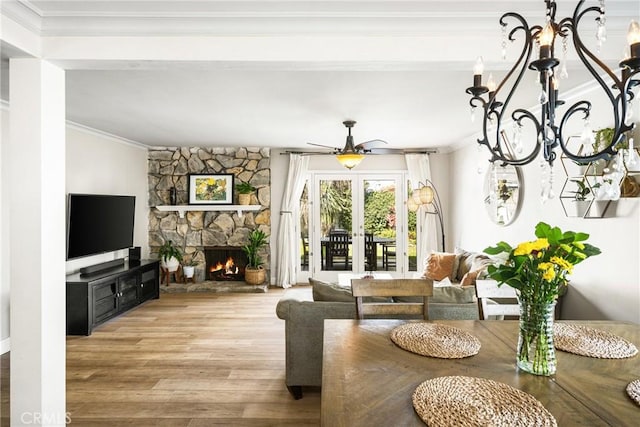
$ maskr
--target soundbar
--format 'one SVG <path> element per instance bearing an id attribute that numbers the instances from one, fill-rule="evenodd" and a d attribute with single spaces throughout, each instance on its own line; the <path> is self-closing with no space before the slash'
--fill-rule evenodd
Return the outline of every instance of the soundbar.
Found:
<path id="1" fill-rule="evenodd" d="M 101 271 L 117 267 L 123 266 L 125 262 L 124 258 L 120 258 L 122 259 L 118 259 L 85 267 L 84 267 L 79 270 L 81 276 L 93 274 Z"/>

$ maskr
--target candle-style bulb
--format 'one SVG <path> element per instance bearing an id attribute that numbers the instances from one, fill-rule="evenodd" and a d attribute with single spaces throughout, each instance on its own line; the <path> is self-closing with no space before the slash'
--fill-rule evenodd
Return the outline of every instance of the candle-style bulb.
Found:
<path id="1" fill-rule="evenodd" d="M 482 56 L 479 56 L 476 60 L 475 65 L 474 63 L 473 71 L 474 75 L 482 75 L 484 70 L 484 67 L 483 60 Z"/>
<path id="2" fill-rule="evenodd" d="M 473 86 L 476 88 L 481 88 L 482 86 L 482 74 L 484 70 L 484 66 L 482 57 L 480 55 L 476 60 L 476 61 L 473 68 Z"/>
<path id="3" fill-rule="evenodd" d="M 489 77 L 487 83 L 487 87 L 490 93 L 491 93 L 495 92 L 497 86 L 492 74 L 491 72 L 489 75 Z"/>
<path id="4" fill-rule="evenodd" d="M 627 40 L 629 44 L 630 52 L 630 58 L 640 58 L 640 25 L 636 20 L 632 20 L 630 24 L 629 29 L 627 35 Z"/>
<path id="5" fill-rule="evenodd" d="M 630 46 L 637 43 L 640 43 L 640 24 L 635 20 L 631 20 L 631 21 L 627 35 L 627 40 Z"/>
<path id="6" fill-rule="evenodd" d="M 538 39 L 540 46 L 551 46 L 555 36 L 553 28 L 550 22 L 549 21 L 541 32 Z"/>

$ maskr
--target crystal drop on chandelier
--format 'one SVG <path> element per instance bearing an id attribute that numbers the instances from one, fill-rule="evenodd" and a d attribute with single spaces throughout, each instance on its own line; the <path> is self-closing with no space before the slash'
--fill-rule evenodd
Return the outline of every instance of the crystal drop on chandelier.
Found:
<path id="1" fill-rule="evenodd" d="M 520 154 L 523 150 L 522 143 L 522 126 L 514 122 L 513 128 L 513 147 L 516 153 Z"/>
<path id="2" fill-rule="evenodd" d="M 546 104 L 548 100 L 547 94 L 545 90 L 542 90 L 539 96 L 539 98 L 538 100 L 540 104 Z"/>
<path id="3" fill-rule="evenodd" d="M 567 79 L 569 76 L 567 69 L 567 52 L 568 48 L 567 43 L 567 38 L 565 37 L 562 41 L 562 57 L 560 75 L 559 77 L 562 79 Z"/>
<path id="4" fill-rule="evenodd" d="M 560 72 L 560 78 L 563 79 L 567 79 L 569 76 L 566 65 L 566 60 L 562 62 L 562 64 Z"/>
<path id="5" fill-rule="evenodd" d="M 477 107 L 473 106 L 470 109 L 470 118 L 472 123 L 476 122 L 475 121 L 475 118 L 476 108 Z"/>
<path id="6" fill-rule="evenodd" d="M 599 45 L 607 41 L 607 33 L 605 23 L 606 23 L 606 19 L 603 14 L 602 14 L 599 19 L 597 27 L 596 36 L 597 41 L 598 39 Z"/>
<path id="7" fill-rule="evenodd" d="M 550 165 L 544 161 L 540 161 L 541 173 L 541 193 L 540 191 L 541 202 L 544 204 L 549 200 L 555 197 L 552 187 L 553 181 L 553 172 Z"/>

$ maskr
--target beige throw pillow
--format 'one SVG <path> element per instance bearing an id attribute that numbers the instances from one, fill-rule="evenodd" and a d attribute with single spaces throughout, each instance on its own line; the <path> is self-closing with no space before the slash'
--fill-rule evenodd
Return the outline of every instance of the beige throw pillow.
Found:
<path id="1" fill-rule="evenodd" d="M 440 281 L 446 278 L 453 279 L 455 278 L 454 269 L 456 258 L 456 254 L 448 253 L 432 252 L 427 258 L 425 262 L 425 269 L 423 277 L 433 280 Z"/>

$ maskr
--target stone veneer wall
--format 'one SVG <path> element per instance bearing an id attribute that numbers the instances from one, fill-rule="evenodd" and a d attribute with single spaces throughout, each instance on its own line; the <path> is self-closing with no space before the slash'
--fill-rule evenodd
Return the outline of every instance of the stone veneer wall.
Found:
<path id="1" fill-rule="evenodd" d="M 149 244 L 152 257 L 157 257 L 158 248 L 167 240 L 171 240 L 183 249 L 186 261 L 193 258 L 198 262 L 196 269 L 196 281 L 202 281 L 205 277 L 205 261 L 203 248 L 209 246 L 230 246 L 241 247 L 247 243 L 247 235 L 257 227 L 270 236 L 270 148 L 162 148 L 149 150 L 149 169 L 148 176 L 150 213 L 149 218 Z M 252 196 L 251 204 L 261 204 L 260 211 L 244 212 L 240 218 L 236 211 L 216 211 L 208 212 L 198 211 L 186 212 L 184 218 L 179 218 L 178 212 L 161 212 L 152 207 L 159 205 L 169 205 L 170 187 L 177 187 L 177 205 L 188 205 L 188 174 L 226 173 L 235 175 L 235 184 L 249 181 L 257 190 Z M 268 271 L 270 263 L 269 244 L 261 255 Z M 238 202 L 234 189 L 234 205 Z M 269 270 L 266 278 L 270 277 Z"/>

